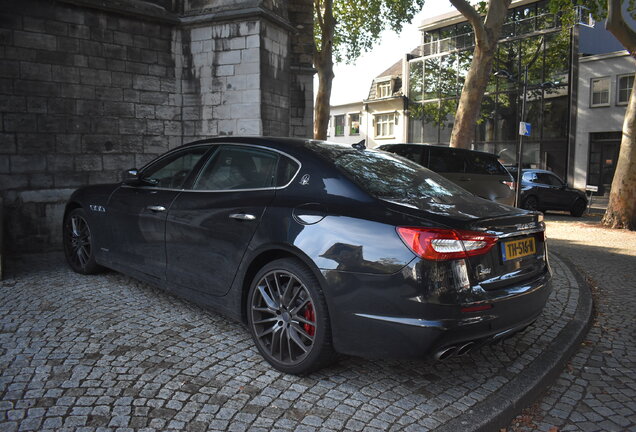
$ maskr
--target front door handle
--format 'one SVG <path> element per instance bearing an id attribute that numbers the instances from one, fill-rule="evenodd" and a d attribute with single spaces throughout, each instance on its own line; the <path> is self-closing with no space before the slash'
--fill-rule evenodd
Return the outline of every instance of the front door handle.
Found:
<path id="1" fill-rule="evenodd" d="M 462 181 L 471 181 L 471 178 L 469 177 L 460 177 L 459 180 Z"/>
<path id="2" fill-rule="evenodd" d="M 163 206 L 155 205 L 157 206 L 147 206 L 146 208 L 151 211 L 154 212 L 162 212 L 166 211 L 166 208 Z"/>
<path id="3" fill-rule="evenodd" d="M 239 213 L 229 214 L 229 218 L 240 220 L 248 221 L 252 221 L 256 219 L 256 216 L 252 215 L 253 214 Z"/>

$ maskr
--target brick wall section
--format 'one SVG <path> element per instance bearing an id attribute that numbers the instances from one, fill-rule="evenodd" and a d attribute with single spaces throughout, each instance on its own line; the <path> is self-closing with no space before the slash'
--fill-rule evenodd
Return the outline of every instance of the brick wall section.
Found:
<path id="1" fill-rule="evenodd" d="M 172 5 L 188 19 L 181 19 L 168 9 L 163 16 L 143 2 L 136 5 L 152 12 L 141 17 L 139 12 L 100 10 L 110 4 L 96 0 L 72 0 L 86 5 L 79 6 L 60 0 L 24 0 L 0 5 L 0 191 L 5 207 L 5 238 L 9 251 L 33 251 L 60 247 L 63 205 L 72 191 L 81 185 L 118 181 L 123 169 L 141 166 L 160 153 L 188 141 L 216 135 L 277 135 L 308 136 L 311 131 L 311 110 L 313 93 L 307 59 L 299 55 L 297 40 L 304 31 L 295 31 L 293 23 L 286 24 L 287 10 L 303 2 L 272 1 L 261 3 L 255 0 L 225 1 L 154 2 L 160 5 Z M 215 6 L 225 13 L 241 6 L 250 11 L 263 7 L 269 12 L 219 21 L 212 18 Z M 307 18 L 297 11 L 288 15 Z"/>
<path id="2" fill-rule="evenodd" d="M 0 110 L 2 114 L 0 144 L 0 181 L 6 199 L 9 249 L 27 250 L 45 245 L 59 244 L 59 201 L 64 201 L 69 189 L 86 184 L 117 181 L 123 169 L 140 165 L 171 147 L 181 144 L 180 110 L 175 97 L 175 63 L 171 54 L 172 32 L 170 25 L 138 20 L 58 3 L 27 0 L 3 5 L 0 23 L 2 43 L 0 59 Z M 58 200 L 49 193 L 30 195 L 34 201 L 26 202 L 21 190 L 57 190 Z"/>

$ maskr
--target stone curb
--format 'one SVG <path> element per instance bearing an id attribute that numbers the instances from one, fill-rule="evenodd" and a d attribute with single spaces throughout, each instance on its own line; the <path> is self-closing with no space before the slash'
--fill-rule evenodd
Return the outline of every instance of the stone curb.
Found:
<path id="1" fill-rule="evenodd" d="M 573 319 L 568 323 L 548 346 L 542 355 L 529 364 L 527 368 L 505 385 L 501 389 L 474 406 L 467 412 L 433 430 L 437 432 L 475 431 L 479 432 L 496 431 L 507 427 L 515 416 L 519 414 L 521 410 L 535 401 L 560 374 L 570 358 L 576 351 L 591 326 L 593 301 L 590 287 L 571 261 L 559 255 L 555 254 L 573 274 L 579 286 L 579 297 L 577 307 Z"/>

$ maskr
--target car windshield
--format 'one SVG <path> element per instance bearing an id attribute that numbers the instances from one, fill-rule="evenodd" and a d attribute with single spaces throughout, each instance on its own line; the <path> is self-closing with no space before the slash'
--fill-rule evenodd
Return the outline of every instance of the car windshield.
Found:
<path id="1" fill-rule="evenodd" d="M 452 197 L 471 194 L 437 174 L 405 158 L 386 153 L 369 150 L 361 151 L 340 151 L 333 159 L 334 164 L 342 170 L 362 188 L 375 197 L 390 201 L 406 201 L 425 198 L 434 199 L 438 202 L 443 201 L 452 201 Z"/>

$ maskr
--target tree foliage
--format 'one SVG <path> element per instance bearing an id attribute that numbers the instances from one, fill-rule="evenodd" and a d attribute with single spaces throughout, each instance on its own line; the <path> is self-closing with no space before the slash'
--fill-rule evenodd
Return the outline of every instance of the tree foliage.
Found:
<path id="1" fill-rule="evenodd" d="M 319 85 L 316 102 L 314 120 L 314 137 L 323 140 L 326 136 L 329 114 L 329 103 L 334 61 L 350 63 L 354 61 L 364 52 L 370 49 L 386 28 L 399 32 L 405 23 L 409 23 L 424 5 L 424 0 L 314 0 L 314 30 L 315 40 L 314 63 L 318 73 Z"/>

